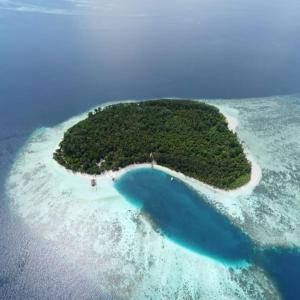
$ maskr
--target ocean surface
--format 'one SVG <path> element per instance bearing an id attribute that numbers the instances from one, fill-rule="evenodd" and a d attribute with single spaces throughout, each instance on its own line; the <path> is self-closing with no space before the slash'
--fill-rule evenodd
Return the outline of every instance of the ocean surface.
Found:
<path id="1" fill-rule="evenodd" d="M 41 140 L 48 141 L 42 129 L 55 126 L 71 117 L 107 101 L 167 97 L 214 99 L 236 98 L 241 100 L 217 100 L 212 103 L 228 105 L 230 111 L 238 111 L 241 128 L 239 132 L 263 167 L 263 181 L 252 196 L 239 199 L 245 210 L 231 211 L 226 202 L 216 205 L 224 212 L 229 212 L 240 229 L 248 232 L 253 240 L 277 246 L 300 247 L 299 225 L 300 221 L 299 194 L 299 146 L 300 66 L 299 46 L 300 12 L 299 1 L 253 1 L 243 2 L 236 0 L 223 2 L 217 1 L 158 1 L 143 3 L 137 0 L 115 1 L 76 1 L 0 0 L 0 298 L 7 299 L 97 299 L 112 298 L 111 287 L 105 286 L 100 296 L 98 282 L 118 280 L 108 272 L 98 276 L 91 276 L 88 262 L 79 268 L 77 263 L 67 260 L 57 245 L 64 245 L 64 249 L 70 251 L 70 245 L 76 246 L 74 234 L 65 244 L 61 238 L 60 243 L 53 242 L 55 228 L 62 224 L 64 213 L 57 205 L 66 201 L 69 190 L 63 192 L 55 203 L 52 193 L 53 180 L 34 181 L 35 176 L 43 172 L 44 156 L 37 162 L 33 160 L 34 173 L 28 172 L 25 165 L 20 164 L 17 171 L 22 174 L 16 187 L 28 187 L 19 194 L 13 191 L 20 201 L 19 209 L 14 206 L 14 197 L 7 197 L 7 180 L 19 160 L 26 157 L 24 150 L 29 145 L 35 146 Z M 285 281 L 290 282 L 295 279 L 295 259 L 285 253 L 272 252 L 278 261 L 278 272 L 285 269 Z M 50 219 L 51 205 L 60 213 L 60 218 Z M 214 282 L 201 290 L 202 298 L 210 287 L 215 290 L 218 283 Z M 187 288 L 182 281 L 172 280 L 178 287 Z M 20 213 L 22 205 L 26 206 L 26 214 Z M 83 220 L 74 218 L 75 223 Z M 35 208 L 35 215 L 29 213 Z M 31 186 L 32 180 L 37 186 Z M 36 200 L 35 206 L 30 205 Z"/>

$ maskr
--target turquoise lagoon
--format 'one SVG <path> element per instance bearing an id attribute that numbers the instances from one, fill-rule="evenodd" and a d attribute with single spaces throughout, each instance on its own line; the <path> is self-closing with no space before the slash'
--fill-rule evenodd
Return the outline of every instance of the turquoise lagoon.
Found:
<path id="1" fill-rule="evenodd" d="M 115 186 L 120 193 L 133 204 L 142 209 L 165 236 L 178 243 L 192 250 L 215 258 L 216 259 L 233 263 L 250 259 L 254 247 L 250 239 L 238 228 L 231 223 L 228 218 L 219 213 L 209 204 L 200 198 L 199 194 L 178 179 L 169 175 L 162 171 L 149 168 L 139 168 L 128 172 L 117 180 Z"/>
<path id="2" fill-rule="evenodd" d="M 299 279 L 300 275 L 300 252 L 296 249 L 285 249 L 275 248 L 265 249 L 256 247 L 249 237 L 236 226 L 225 216 L 220 213 L 206 201 L 204 197 L 180 180 L 162 171 L 150 168 L 139 168 L 127 172 L 118 179 L 115 184 L 116 189 L 131 203 L 143 211 L 160 232 L 164 236 L 184 247 L 217 260 L 222 263 L 233 266 L 238 263 L 245 261 L 251 264 L 256 264 L 266 270 L 269 275 L 276 283 L 284 299 L 300 299 L 300 293 Z"/>

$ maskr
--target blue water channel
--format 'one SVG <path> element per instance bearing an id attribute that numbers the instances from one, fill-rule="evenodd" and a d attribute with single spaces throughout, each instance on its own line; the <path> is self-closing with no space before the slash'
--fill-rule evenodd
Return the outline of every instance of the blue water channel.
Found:
<path id="1" fill-rule="evenodd" d="M 235 265 L 245 262 L 258 265 L 264 269 L 274 281 L 284 299 L 300 299 L 300 288 L 298 283 L 300 276 L 300 252 L 296 249 L 258 249 L 249 237 L 226 217 L 220 213 L 195 191 L 180 180 L 156 169 L 143 168 L 128 171 L 116 181 L 115 186 L 120 193 L 131 203 L 146 213 L 164 236 L 182 246 L 203 255 L 208 256 L 225 264 Z"/>

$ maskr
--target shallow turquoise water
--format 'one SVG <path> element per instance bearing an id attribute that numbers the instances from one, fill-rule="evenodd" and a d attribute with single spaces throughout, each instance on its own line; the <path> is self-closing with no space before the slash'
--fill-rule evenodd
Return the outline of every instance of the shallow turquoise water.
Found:
<path id="1" fill-rule="evenodd" d="M 135 205 L 143 209 L 145 213 L 149 214 L 152 220 L 166 237 L 190 249 L 210 256 L 223 261 L 238 262 L 236 261 L 247 260 L 252 256 L 253 246 L 249 238 L 240 230 L 235 226 L 224 216 L 220 214 L 206 202 L 199 199 L 199 195 L 193 190 L 179 180 L 161 171 L 155 169 L 145 168 L 130 171 L 116 181 L 116 188 L 129 200 Z"/>
<path id="2" fill-rule="evenodd" d="M 258 249 L 247 235 L 205 201 L 191 188 L 181 181 L 159 170 L 147 168 L 142 168 L 127 172 L 116 181 L 115 187 L 127 200 L 147 214 L 163 235 L 182 246 L 192 250 L 200 254 L 204 254 L 225 264 L 229 263 L 233 265 L 237 262 L 245 261 L 262 267 L 276 283 L 280 292 L 284 299 L 299 299 L 300 289 L 298 282 L 300 275 L 300 252 L 296 249 L 282 249 L 278 248 L 264 249 Z"/>

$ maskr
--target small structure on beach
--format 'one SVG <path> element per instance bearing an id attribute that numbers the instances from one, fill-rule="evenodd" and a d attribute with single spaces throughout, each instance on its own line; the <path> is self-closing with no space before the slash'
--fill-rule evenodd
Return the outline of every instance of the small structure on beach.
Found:
<path id="1" fill-rule="evenodd" d="M 96 179 L 93 178 L 91 181 L 91 186 L 94 187 L 97 185 Z"/>
<path id="2" fill-rule="evenodd" d="M 153 153 L 151 152 L 149 156 L 150 156 L 151 162 L 151 167 L 153 168 L 155 163 L 156 163 L 154 159 Z"/>

